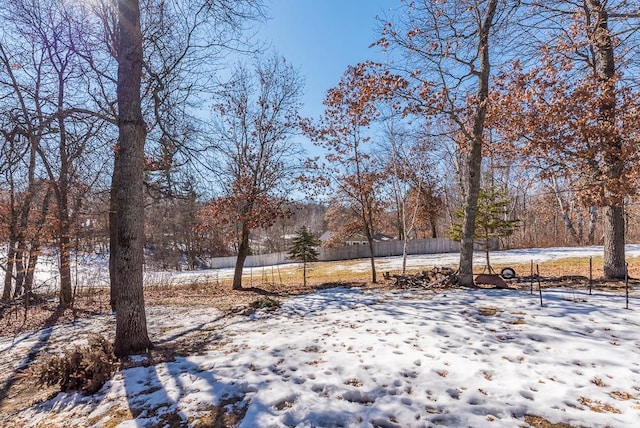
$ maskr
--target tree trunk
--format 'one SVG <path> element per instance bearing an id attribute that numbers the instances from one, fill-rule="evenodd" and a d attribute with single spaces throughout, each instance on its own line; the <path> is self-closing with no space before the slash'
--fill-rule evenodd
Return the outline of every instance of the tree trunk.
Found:
<path id="1" fill-rule="evenodd" d="M 377 275 L 375 265 L 374 245 L 372 237 L 368 239 L 368 243 L 370 254 L 371 273 L 372 275 L 372 283 L 377 283 Z"/>
<path id="2" fill-rule="evenodd" d="M 595 244 L 595 231 L 597 224 L 597 207 L 595 206 L 591 206 L 589 212 L 590 210 L 590 220 L 588 233 L 587 238 L 587 242 L 590 246 Z"/>
<path id="3" fill-rule="evenodd" d="M 14 295 L 14 299 L 22 295 L 24 290 L 23 291 L 24 282 L 26 274 L 26 269 L 24 263 L 25 255 L 27 251 L 26 244 L 24 237 L 20 236 L 18 244 L 14 258 L 14 263 L 16 274 L 15 273 Z"/>
<path id="4" fill-rule="evenodd" d="M 566 230 L 568 231 L 575 244 L 581 245 L 581 241 L 573 225 L 571 218 L 568 213 L 568 208 L 566 207 L 559 189 L 555 175 L 552 175 L 551 178 L 553 191 L 564 222 Z"/>
<path id="5" fill-rule="evenodd" d="M 621 157 L 622 149 L 622 140 L 614 130 L 602 137 L 602 163 L 605 206 L 603 210 L 604 242 L 604 255 L 603 259 L 604 277 L 610 279 L 624 279 L 626 268 L 625 254 L 624 211 L 624 199 L 620 193 L 619 187 L 624 167 Z M 596 49 L 596 70 L 597 78 L 600 84 L 600 98 L 599 119 L 604 129 L 616 130 L 616 87 L 614 43 L 608 24 L 609 16 L 604 3 L 599 0 L 588 0 L 587 5 L 594 23 L 593 32 L 590 36 L 591 42 Z"/>
<path id="6" fill-rule="evenodd" d="M 625 277 L 626 268 L 625 253 L 625 241 L 624 232 L 625 228 L 624 219 L 624 209 L 621 205 L 617 206 L 604 206 L 603 211 L 604 245 L 604 258 L 603 262 L 604 272 L 604 277 L 610 279 L 621 279 Z"/>
<path id="7" fill-rule="evenodd" d="M 117 95 L 119 115 L 118 120 L 119 136 L 116 151 L 117 160 L 115 164 L 118 168 L 114 173 L 115 231 L 115 250 L 114 255 L 112 285 L 115 281 L 116 332 L 113 352 L 120 357 L 150 349 L 153 345 L 148 337 L 143 289 L 144 241 L 144 147 L 146 135 L 146 126 L 142 114 L 140 93 L 143 61 L 142 38 L 140 23 L 140 5 L 138 0 L 118 0 L 119 28 Z"/>
<path id="8" fill-rule="evenodd" d="M 234 272 L 234 276 L 232 286 L 234 290 L 242 290 L 242 275 L 245 261 L 250 249 L 249 244 L 249 229 L 247 223 L 243 222 L 242 226 L 241 237 L 240 245 L 239 245 L 237 258 Z"/>
<path id="9" fill-rule="evenodd" d="M 431 231 L 431 238 L 437 238 L 437 227 L 436 222 L 434 217 L 432 216 L 429 221 L 430 221 Z"/>
<path id="10" fill-rule="evenodd" d="M 70 307 L 73 303 L 73 298 L 71 272 L 71 263 L 70 248 L 71 244 L 69 227 L 67 218 L 60 223 L 59 252 L 59 260 L 60 264 L 59 268 L 60 278 L 60 284 L 59 307 Z"/>
<path id="11" fill-rule="evenodd" d="M 474 118 L 472 139 L 467 161 L 467 181 L 462 234 L 461 250 L 459 268 L 459 284 L 463 286 L 470 286 L 474 284 L 473 273 L 473 259 L 475 227 L 481 176 L 482 152 L 484 128 L 487 109 L 487 100 L 489 92 L 490 69 L 489 52 L 489 35 L 496 10 L 498 0 L 490 0 L 487 11 L 479 32 L 479 39 L 478 50 L 480 60 L 478 76 L 478 86 L 476 103 L 477 107 Z"/>
<path id="12" fill-rule="evenodd" d="M 303 286 L 306 287 L 307 281 L 307 265 L 306 254 L 303 260 Z"/>
<path id="13" fill-rule="evenodd" d="M 117 283 L 116 279 L 117 279 L 115 268 L 115 261 L 117 257 L 117 250 L 118 246 L 116 244 L 118 238 L 117 229 L 118 231 L 116 213 L 117 209 L 116 196 L 116 190 L 119 179 L 118 174 L 120 167 L 118 161 L 119 157 L 117 152 L 114 157 L 114 165 L 110 191 L 109 224 L 109 253 L 110 295 L 110 304 L 111 310 L 115 313 L 116 307 Z"/>
<path id="14" fill-rule="evenodd" d="M 402 275 L 406 274 L 407 259 L 408 253 L 408 240 L 406 236 L 405 236 L 402 242 Z"/>
<path id="15" fill-rule="evenodd" d="M 28 266 L 24 282 L 24 300 L 25 306 L 29 306 L 33 297 L 33 288 L 35 271 L 39 256 L 41 244 L 40 238 L 41 238 L 42 231 L 45 227 L 50 203 L 51 191 L 47 190 L 43 199 L 42 210 L 37 225 L 36 232 L 32 239 L 29 252 Z"/>
<path id="16" fill-rule="evenodd" d="M 362 205 L 362 218 L 364 221 L 364 229 L 368 244 L 370 256 L 371 271 L 372 279 L 372 283 L 377 283 L 377 275 L 375 265 L 374 242 L 373 215 L 373 209 L 368 197 Z"/>
<path id="17" fill-rule="evenodd" d="M 11 298 L 13 280 L 13 276 L 15 255 L 15 246 L 16 244 L 14 239 L 10 239 L 7 252 L 7 259 L 5 271 L 4 284 L 2 299 L 3 302 L 8 302 Z"/>

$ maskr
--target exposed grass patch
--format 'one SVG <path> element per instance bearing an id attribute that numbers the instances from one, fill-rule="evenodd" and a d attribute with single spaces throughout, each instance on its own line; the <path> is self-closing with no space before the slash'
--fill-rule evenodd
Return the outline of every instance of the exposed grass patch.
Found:
<path id="1" fill-rule="evenodd" d="M 499 309 L 495 307 L 483 307 L 478 310 L 479 315 L 486 317 L 493 316 L 495 316 L 499 311 Z"/>
<path id="2" fill-rule="evenodd" d="M 532 415 L 525 415 L 525 422 L 534 428 L 578 428 L 580 427 L 570 425 L 565 423 L 552 423 L 546 419 L 538 416 Z"/>
<path id="3" fill-rule="evenodd" d="M 593 400 L 589 398 L 585 397 L 580 397 L 578 400 L 579 403 L 588 407 L 592 411 L 600 413 L 614 413 L 619 414 L 621 411 L 607 403 L 604 403 L 598 400 Z"/>

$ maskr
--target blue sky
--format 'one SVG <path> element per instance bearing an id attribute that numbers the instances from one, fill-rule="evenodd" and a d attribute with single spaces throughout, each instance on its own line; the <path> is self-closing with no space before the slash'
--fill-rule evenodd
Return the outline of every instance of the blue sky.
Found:
<path id="1" fill-rule="evenodd" d="M 401 3 L 397 0 L 272 0 L 268 3 L 270 19 L 261 30 L 260 37 L 263 41 L 271 43 L 274 50 L 299 69 L 305 80 L 305 91 L 303 116 L 317 118 L 323 111 L 322 101 L 327 90 L 335 86 L 347 67 L 368 59 L 381 60 L 381 55 L 378 49 L 368 47 L 379 37 L 377 16 L 384 17 L 390 9 L 397 8 Z"/>

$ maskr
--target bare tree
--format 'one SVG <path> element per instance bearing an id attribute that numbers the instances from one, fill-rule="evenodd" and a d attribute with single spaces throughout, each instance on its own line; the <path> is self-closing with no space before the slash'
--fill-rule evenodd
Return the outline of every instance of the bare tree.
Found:
<path id="1" fill-rule="evenodd" d="M 395 203 L 398 221 L 398 236 L 403 242 L 403 274 L 406 269 L 406 264 L 408 240 L 416 236 L 416 232 L 426 213 L 431 223 L 432 234 L 435 238 L 435 217 L 442 206 L 437 197 L 436 179 L 432 173 L 434 169 L 433 144 L 429 135 L 425 135 L 418 130 L 411 131 L 396 122 L 392 118 L 385 121 L 386 146 L 382 146 L 386 159 L 386 167 L 389 174 L 393 196 Z"/>
<path id="2" fill-rule="evenodd" d="M 31 28 L 18 25 L 17 32 L 8 32 L 0 41 L 0 81 L 5 119 L 3 126 L 3 162 L 9 187 L 8 220 L 9 235 L 7 260 L 5 272 L 3 300 L 9 299 L 13 287 L 15 295 L 22 292 L 26 273 L 25 260 L 28 251 L 27 244 L 27 231 L 32 210 L 32 203 L 37 191 L 37 151 L 42 140 L 49 130 L 56 117 L 56 112 L 44 111 L 42 106 L 48 95 L 42 88 L 45 77 L 41 70 L 46 67 L 41 45 L 33 46 L 21 42 L 21 36 L 28 36 Z M 17 23 L 22 22 L 17 18 L 22 18 L 28 21 L 31 17 L 23 14 L 16 18 Z M 10 52 L 8 44 L 16 50 Z"/>
<path id="3" fill-rule="evenodd" d="M 250 248 L 250 234 L 252 229 L 273 224 L 277 218 L 287 214 L 286 202 L 300 167 L 299 159 L 300 149 L 291 139 L 296 131 L 302 86 L 302 82 L 295 69 L 282 58 L 275 55 L 265 59 L 257 59 L 253 71 L 242 65 L 237 67 L 230 80 L 217 93 L 214 108 L 214 141 L 210 149 L 212 157 L 210 168 L 217 175 L 222 196 L 215 204 L 225 211 L 233 227 L 237 241 L 237 258 L 233 282 L 233 289 L 242 289 L 242 270 Z"/>

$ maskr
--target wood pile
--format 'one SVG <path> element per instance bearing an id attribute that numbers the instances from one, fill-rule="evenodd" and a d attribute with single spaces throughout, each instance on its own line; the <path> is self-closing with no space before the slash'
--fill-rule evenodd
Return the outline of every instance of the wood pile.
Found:
<path id="1" fill-rule="evenodd" d="M 418 287 L 429 288 L 438 286 L 439 287 L 457 286 L 457 271 L 448 267 L 434 267 L 422 271 L 416 274 L 390 274 L 389 272 L 385 272 L 383 276 L 387 280 L 394 280 L 392 286 L 403 288 L 413 288 Z"/>

